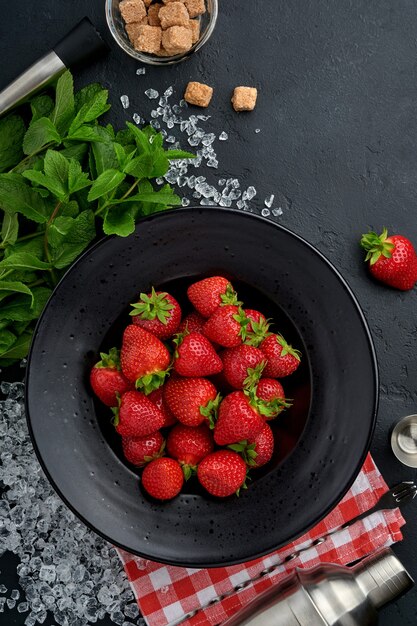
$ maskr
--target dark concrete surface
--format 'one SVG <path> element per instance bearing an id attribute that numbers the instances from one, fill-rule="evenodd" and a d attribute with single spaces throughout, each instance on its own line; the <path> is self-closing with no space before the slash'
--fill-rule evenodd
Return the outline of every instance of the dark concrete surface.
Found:
<path id="1" fill-rule="evenodd" d="M 229 132 L 229 141 L 216 144 L 220 165 L 218 172 L 208 171 L 213 181 L 228 174 L 238 177 L 243 185 L 254 184 L 258 191 L 258 207 L 271 192 L 280 198 L 285 212 L 279 222 L 300 234 L 324 252 L 351 284 L 367 316 L 377 349 L 381 380 L 380 408 L 371 452 L 389 484 L 417 477 L 417 472 L 399 465 L 389 449 L 389 431 L 398 418 L 417 411 L 417 320 L 416 291 L 402 294 L 373 283 L 366 274 L 357 240 L 370 227 L 380 230 L 382 226 L 409 236 L 417 244 L 416 200 L 417 196 L 417 36 L 417 8 L 414 0 L 308 0 L 222 1 L 218 25 L 209 44 L 189 61 L 171 68 L 147 68 L 146 76 L 137 77 L 134 70 L 140 65 L 123 54 L 113 42 L 110 57 L 77 74 L 78 86 L 95 79 L 109 87 L 114 108 L 108 116 L 114 124 L 126 119 L 118 98 L 125 92 L 132 100 L 131 110 L 148 116 L 152 105 L 142 93 L 148 87 L 162 89 L 172 84 L 179 98 L 188 80 L 200 80 L 214 86 L 215 92 L 210 111 L 213 117 L 205 129 Z M 53 2 L 22 0 L 0 6 L 0 87 L 5 86 L 15 75 L 42 54 L 80 18 L 87 14 L 105 33 L 104 0 Z M 417 532 L 416 505 L 405 510 L 404 541 L 394 549 L 412 575 L 417 576 Z M 417 587 L 381 614 L 381 626 L 414 626 L 417 622 Z M 232 88 L 238 84 L 256 85 L 259 89 L 258 108 L 250 115 L 233 114 L 229 101 Z M 16 558 L 2 558 L 0 578 L 6 582 L 15 576 Z M 23 624 L 24 616 L 10 612 L 0 615 L 0 624 Z"/>

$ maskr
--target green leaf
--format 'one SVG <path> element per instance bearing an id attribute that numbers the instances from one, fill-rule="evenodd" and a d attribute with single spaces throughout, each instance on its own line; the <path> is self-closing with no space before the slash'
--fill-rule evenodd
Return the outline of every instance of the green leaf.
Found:
<path id="1" fill-rule="evenodd" d="M 31 322 L 31 320 L 26 320 L 28 321 L 8 323 L 10 323 L 10 327 L 13 333 L 19 336 L 20 335 L 30 326 Z"/>
<path id="2" fill-rule="evenodd" d="M 146 153 L 151 151 L 151 145 L 147 136 L 144 131 L 141 130 L 129 122 L 127 122 L 127 126 L 129 129 L 135 141 L 140 153 Z M 118 137 L 115 138 L 119 141 Z"/>
<path id="3" fill-rule="evenodd" d="M 163 149 L 159 149 L 152 152 L 153 162 L 150 177 L 154 178 L 161 177 L 168 171 L 169 167 L 169 161 Z"/>
<path id="4" fill-rule="evenodd" d="M 15 321 L 22 322 L 37 319 L 40 315 L 51 293 L 51 290 L 45 287 L 36 287 L 32 289 L 33 298 L 33 304 L 31 307 L 30 305 L 32 298 L 24 294 L 18 294 L 9 302 L 5 305 L 2 305 L 0 312 L 0 318 Z"/>
<path id="5" fill-rule="evenodd" d="M 0 172 L 10 169 L 20 161 L 23 155 L 22 150 L 22 141 L 26 130 L 22 117 L 12 114 L 0 120 Z"/>
<path id="6" fill-rule="evenodd" d="M 70 124 L 74 114 L 74 104 L 73 81 L 72 74 L 67 70 L 57 81 L 56 89 L 55 106 L 50 116 L 51 121 L 60 133 L 62 134 L 66 132 Z"/>
<path id="7" fill-rule="evenodd" d="M 42 117 L 49 117 L 52 112 L 54 108 L 54 103 L 51 97 L 47 95 L 43 94 L 34 97 L 30 103 L 32 113 L 32 117 L 31 124 L 32 124 Z"/>
<path id="8" fill-rule="evenodd" d="M 99 92 L 103 90 L 102 86 L 98 83 L 92 83 L 87 85 L 81 89 L 76 93 L 74 97 L 75 105 L 75 111 L 77 114 L 81 107 L 93 99 Z"/>
<path id="9" fill-rule="evenodd" d="M 89 100 L 84 103 L 78 111 L 76 116 L 72 122 L 69 130 L 69 134 L 73 134 L 78 128 L 84 124 L 95 120 L 110 109 L 110 105 L 107 103 L 108 95 L 108 90 L 99 89 Z"/>
<path id="10" fill-rule="evenodd" d="M 77 201 L 73 200 L 70 200 L 72 201 L 62 203 L 60 211 L 61 216 L 63 216 L 74 217 L 78 215 L 79 211 L 79 206 Z"/>
<path id="11" fill-rule="evenodd" d="M 1 247 L 5 248 L 4 247 L 12 245 L 15 243 L 18 235 L 19 226 L 18 217 L 16 213 L 4 213 L 1 231 Z"/>
<path id="12" fill-rule="evenodd" d="M 165 153 L 167 157 L 169 160 L 182 159 L 192 159 L 196 158 L 196 155 L 192 153 L 185 151 L 173 149 L 168 149 Z"/>
<path id="13" fill-rule="evenodd" d="M 31 302 L 30 306 L 32 307 L 34 303 L 33 294 L 29 287 L 21 282 L 17 281 L 16 282 L 12 281 L 4 281 L 0 280 L 0 301 L 11 295 L 15 293 L 23 293 L 29 295 L 31 298 Z"/>
<path id="14" fill-rule="evenodd" d="M 71 264 L 96 236 L 95 225 L 95 217 L 92 210 L 87 210 L 82 212 L 75 218 L 63 218 L 66 220 L 72 219 L 72 223 L 56 218 L 55 223 L 58 219 L 58 225 L 52 224 L 48 230 L 48 237 L 55 229 L 54 238 L 54 248 L 52 251 L 52 263 L 57 269 L 61 269 Z M 64 231 L 60 234 L 59 230 Z M 61 241 L 58 240 L 61 235 Z"/>
<path id="15" fill-rule="evenodd" d="M 0 365 L 5 366 L 12 364 L 5 361 L 7 360 L 13 360 L 25 358 L 27 356 L 30 346 L 32 337 L 32 333 L 26 332 L 19 336 L 16 340 L 1 356 L 1 361 Z"/>
<path id="16" fill-rule="evenodd" d="M 154 161 L 153 160 L 153 155 L 149 153 L 144 153 L 139 156 L 132 159 L 124 168 L 124 172 L 133 176 L 139 179 L 145 178 L 149 178 L 151 175 Z"/>
<path id="17" fill-rule="evenodd" d="M 48 269 L 51 267 L 49 263 L 46 263 L 42 261 L 33 254 L 26 252 L 18 252 L 11 254 L 5 258 L 0 262 L 0 269 L 19 269 L 42 270 Z M 2 316 L 0 311 L 0 313 L 0 319 Z"/>
<path id="18" fill-rule="evenodd" d="M 27 130 L 23 140 L 23 150 L 26 155 L 31 155 L 40 151 L 44 147 L 53 143 L 59 144 L 61 142 L 61 138 L 54 124 L 47 117 L 42 117 L 33 123 Z"/>
<path id="19" fill-rule="evenodd" d="M 108 131 L 98 126 L 98 131 L 104 142 L 98 143 L 96 142 L 91 144 L 92 151 L 94 158 L 96 172 L 96 176 L 98 176 L 108 169 L 118 169 L 119 166 L 114 146 Z"/>
<path id="20" fill-rule="evenodd" d="M 55 218 L 53 223 L 48 227 L 47 234 L 48 243 L 54 248 L 60 247 L 63 242 L 65 237 L 71 229 L 74 224 L 75 218 L 68 216 L 59 216 Z"/>
<path id="21" fill-rule="evenodd" d="M 88 143 L 81 143 L 77 144 L 72 144 L 65 148 L 59 152 L 68 159 L 72 158 L 80 162 L 82 162 L 88 151 L 89 147 Z"/>
<path id="22" fill-rule="evenodd" d="M 33 182 L 46 188 L 58 198 L 62 201 L 69 195 L 68 186 L 69 167 L 70 163 L 59 151 L 48 150 L 44 160 L 44 174 L 33 170 L 29 170 L 23 173 L 23 176 Z"/>
<path id="23" fill-rule="evenodd" d="M 135 195 L 130 197 L 125 200 L 121 200 L 119 201 L 115 200 L 112 204 L 116 204 L 118 202 L 123 203 L 131 201 L 137 202 L 136 201 L 149 203 L 154 204 L 163 204 L 167 206 L 176 206 L 182 204 L 180 199 L 170 188 L 169 192 L 165 187 L 159 191 L 148 192 L 135 194 Z"/>
<path id="24" fill-rule="evenodd" d="M 68 181 L 68 185 L 69 195 L 84 188 L 89 186 L 91 183 L 87 173 L 83 172 L 79 163 L 79 162 L 74 159 L 69 159 Z"/>
<path id="25" fill-rule="evenodd" d="M 100 134 L 99 127 L 94 127 L 86 125 L 81 126 L 66 137 L 67 140 L 74 141 L 72 140 L 91 142 L 102 142 L 104 141 Z"/>
<path id="26" fill-rule="evenodd" d="M 121 172 L 114 169 L 109 169 L 100 174 L 98 178 L 94 181 L 89 192 L 88 197 L 88 201 L 93 201 L 109 193 L 121 184 L 125 178 L 125 174 Z"/>
<path id="27" fill-rule="evenodd" d="M 47 219 L 47 206 L 43 198 L 38 194 L 28 185 L 20 174 L 4 173 L 0 175 L 0 206 L 4 211 L 12 213 L 19 212 L 29 219 L 39 223 L 44 223 Z"/>
<path id="28" fill-rule="evenodd" d="M 122 237 L 126 237 L 133 233 L 135 229 L 134 210 L 133 208 L 127 205 L 115 206 L 108 209 L 105 216 L 103 224 L 103 230 L 106 235 L 117 235 Z"/>
<path id="29" fill-rule="evenodd" d="M 2 329 L 0 332 L 0 356 L 7 352 L 16 341 L 17 337 L 10 331 L 6 329 Z"/>
<path id="30" fill-rule="evenodd" d="M 134 144 L 134 137 L 132 132 L 128 129 L 124 129 L 119 131 L 118 131 L 115 138 L 117 143 L 118 143 L 125 147 L 130 146 Z"/>

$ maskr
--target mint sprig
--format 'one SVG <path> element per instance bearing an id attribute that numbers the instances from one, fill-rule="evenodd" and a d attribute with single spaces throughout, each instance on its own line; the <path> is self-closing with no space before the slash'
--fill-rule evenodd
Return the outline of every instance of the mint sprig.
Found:
<path id="1" fill-rule="evenodd" d="M 12 113 L 0 120 L 0 367 L 9 365 L 27 355 L 35 323 L 52 290 L 68 267 L 100 233 L 125 237 L 133 233 L 138 218 L 179 205 L 180 199 L 168 184 L 155 191 L 152 181 L 166 173 L 172 160 L 195 157 L 190 153 L 179 150 L 164 150 L 163 136 L 151 127 L 141 129 L 130 123 L 122 131 L 116 131 L 111 124 L 103 124 L 99 119 L 110 109 L 107 90 L 94 82 L 74 94 L 72 75 L 67 71 L 58 80 L 53 93 L 36 95 L 24 106 L 23 115 Z"/>

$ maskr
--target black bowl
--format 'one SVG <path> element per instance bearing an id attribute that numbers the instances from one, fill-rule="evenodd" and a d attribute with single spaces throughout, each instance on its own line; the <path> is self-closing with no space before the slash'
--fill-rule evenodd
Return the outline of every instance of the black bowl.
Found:
<path id="1" fill-rule="evenodd" d="M 87 525 L 114 544 L 140 556 L 177 565 L 200 567 L 237 563 L 263 555 L 297 538 L 324 517 L 341 499 L 354 480 L 365 458 L 374 428 L 378 388 L 375 354 L 366 321 L 349 287 L 332 265 L 315 249 L 299 237 L 265 219 L 226 209 L 207 208 L 179 210 L 156 215 L 142 221 L 130 238 L 108 237 L 89 250 L 73 265 L 53 293 L 36 328 L 28 364 L 26 398 L 28 421 L 36 452 L 49 479 L 64 501 Z M 258 308 L 270 316 L 289 341 L 303 352 L 303 363 L 295 375 L 283 381 L 288 396 L 294 398 L 294 405 L 274 426 L 277 448 L 273 461 L 265 468 L 254 473 L 249 489 L 237 497 L 219 500 L 206 496 L 195 481 L 187 484 L 187 492 L 164 504 L 151 501 L 141 490 L 137 471 L 123 461 L 119 441 L 110 422 L 109 410 L 95 403 L 88 385 L 89 370 L 97 359 L 98 352 L 120 342 L 122 328 L 128 321 L 128 304 L 152 285 L 170 288 L 186 307 L 185 287 L 192 278 L 218 273 L 231 277 L 247 307 Z"/>

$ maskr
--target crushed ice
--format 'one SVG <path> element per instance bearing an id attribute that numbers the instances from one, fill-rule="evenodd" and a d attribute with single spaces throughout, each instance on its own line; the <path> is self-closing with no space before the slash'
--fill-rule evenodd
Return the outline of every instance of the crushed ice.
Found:
<path id="1" fill-rule="evenodd" d="M 129 97 L 127 95 L 123 95 L 119 97 L 123 108 L 126 109 L 128 109 L 130 105 Z"/>
<path id="2" fill-rule="evenodd" d="M 0 499 L 0 557 L 8 550 L 16 555 L 20 562 L 16 569 L 23 594 L 17 589 L 8 589 L 4 584 L 0 584 L 0 613 L 11 610 L 26 614 L 25 626 L 34 626 L 45 621 L 49 612 L 58 626 L 86 626 L 106 617 L 121 626 L 144 625 L 144 619 L 140 618 L 138 608 L 120 561 L 113 547 L 78 520 L 55 493 L 46 478 L 36 458 L 27 429 L 24 411 L 24 387 L 22 383 L 4 383 L 0 386 L 5 398 L 0 404 L 0 486 L 3 492 Z"/>

